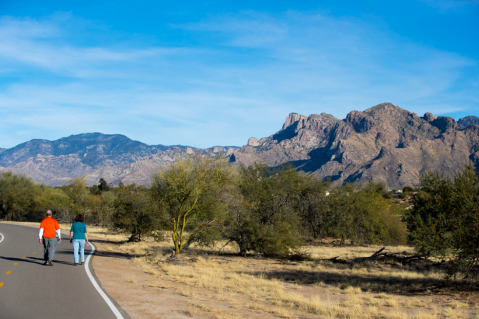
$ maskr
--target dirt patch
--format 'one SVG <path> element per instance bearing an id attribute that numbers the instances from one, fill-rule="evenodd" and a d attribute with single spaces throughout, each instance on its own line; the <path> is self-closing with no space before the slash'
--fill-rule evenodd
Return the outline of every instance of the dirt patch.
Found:
<path id="1" fill-rule="evenodd" d="M 251 311 L 238 309 L 245 298 L 231 294 L 217 294 L 210 291 L 174 282 L 174 281 L 161 279 L 145 270 L 142 265 L 133 261 L 132 257 L 127 255 L 112 254 L 110 245 L 96 243 L 98 251 L 92 260 L 92 265 L 103 289 L 133 318 L 257 318 L 277 318 L 263 313 L 258 314 Z"/>
<path id="2" fill-rule="evenodd" d="M 96 254 L 92 260 L 92 265 L 96 275 L 100 282 L 103 289 L 133 318 L 153 318 L 157 317 L 166 318 L 189 318 L 185 313 L 188 309 L 182 304 L 186 301 L 179 296 L 168 290 L 154 288 L 150 287 L 151 280 L 150 276 L 140 269 L 129 259 L 113 256 L 109 253 L 105 253 L 104 245 L 96 243 L 97 250 Z"/>

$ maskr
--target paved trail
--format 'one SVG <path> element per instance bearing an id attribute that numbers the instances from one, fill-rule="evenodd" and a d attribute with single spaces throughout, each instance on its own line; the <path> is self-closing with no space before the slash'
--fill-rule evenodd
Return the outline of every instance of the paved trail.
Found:
<path id="1" fill-rule="evenodd" d="M 120 310 L 120 314 L 115 314 L 92 284 L 85 270 L 85 266 L 73 266 L 73 248 L 64 234 L 61 245 L 57 244 L 53 267 L 43 265 L 43 247 L 38 241 L 38 229 L 30 227 L 0 223 L 0 232 L 4 237 L 0 236 L 0 319 L 44 319 L 68 318 L 74 319 L 89 318 L 114 319 L 123 317 L 130 318 L 124 311 Z M 85 257 L 90 253 L 90 248 L 85 248 Z M 62 229 L 63 233 L 70 230 Z"/>

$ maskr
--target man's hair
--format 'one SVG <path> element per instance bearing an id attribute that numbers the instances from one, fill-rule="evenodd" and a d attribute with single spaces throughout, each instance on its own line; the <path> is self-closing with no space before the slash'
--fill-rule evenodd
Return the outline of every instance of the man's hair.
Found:
<path id="1" fill-rule="evenodd" d="M 52 215 L 52 211 L 51 210 L 47 210 L 46 214 L 50 216 Z"/>
<path id="2" fill-rule="evenodd" d="M 80 214 L 76 216 L 74 220 L 76 222 L 81 221 L 79 222 L 84 222 L 84 218 L 83 215 Z"/>

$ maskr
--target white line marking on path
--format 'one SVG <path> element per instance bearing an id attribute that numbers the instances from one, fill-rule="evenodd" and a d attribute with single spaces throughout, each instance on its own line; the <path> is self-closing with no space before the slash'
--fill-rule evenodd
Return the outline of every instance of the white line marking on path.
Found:
<path id="1" fill-rule="evenodd" d="M 4 236 L 1 232 L 0 234 L 1 238 L 0 240 L 0 244 L 4 239 L 5 237 Z"/>
<path id="2" fill-rule="evenodd" d="M 90 244 L 92 248 L 86 260 L 85 267 L 86 272 L 90 280 L 95 288 L 99 293 L 118 319 L 124 319 L 124 318 L 116 307 L 111 301 L 105 293 L 98 284 L 92 275 L 89 268 L 89 263 L 90 259 L 96 248 L 95 247 L 91 242 Z"/>
<path id="3" fill-rule="evenodd" d="M 124 318 L 120 312 L 109 298 L 96 281 L 92 274 L 91 273 L 89 267 L 89 263 L 92 256 L 96 249 L 94 245 L 91 242 L 90 244 L 92 248 L 86 260 L 85 265 L 85 270 L 90 280 L 95 288 L 99 293 L 110 308 L 116 317 L 118 319 L 124 319 Z M 62 231 L 62 235 L 69 236 L 69 234 Z"/>

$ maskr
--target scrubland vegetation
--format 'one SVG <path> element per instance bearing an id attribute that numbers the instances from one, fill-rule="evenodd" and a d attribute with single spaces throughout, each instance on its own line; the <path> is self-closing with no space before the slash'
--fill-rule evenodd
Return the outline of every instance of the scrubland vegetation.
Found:
<path id="1" fill-rule="evenodd" d="M 401 195 L 394 195 L 381 184 L 373 182 L 363 185 L 349 183 L 333 188 L 328 181 L 322 181 L 288 166 L 273 169 L 261 164 L 245 167 L 233 168 L 222 158 L 194 156 L 178 160 L 155 175 L 150 186 L 124 185 L 110 188 L 102 178 L 98 185 L 87 188 L 83 179 L 74 179 L 68 185 L 54 188 L 36 184 L 26 177 L 4 172 L 0 175 L 0 219 L 16 221 L 39 221 L 50 208 L 59 220 L 68 223 L 71 215 L 84 214 L 89 225 L 97 225 L 95 237 L 105 240 L 103 249 L 124 253 L 152 276 L 151 287 L 175 290 L 178 294 L 191 297 L 191 313 L 198 311 L 215 314 L 217 318 L 242 317 L 234 309 L 263 313 L 278 317 L 389 318 L 472 318 L 478 316 L 477 304 L 464 298 L 462 294 L 476 291 L 479 254 L 479 178 L 472 165 L 468 165 L 451 180 L 435 172 L 427 172 L 421 179 L 421 185 L 405 188 Z M 434 299 L 446 292 L 457 297 Z M 227 309 L 215 307 L 222 302 Z"/>
<path id="2" fill-rule="evenodd" d="M 242 255 L 254 253 L 272 257 L 285 257 L 293 254 L 306 243 L 326 238 L 337 238 L 341 244 L 406 244 L 406 225 L 403 221 L 404 207 L 396 202 L 387 198 L 387 192 L 384 185 L 372 182 L 366 185 L 348 184 L 332 189 L 329 182 L 318 180 L 289 166 L 273 169 L 261 164 L 236 169 L 228 164 L 224 158 L 192 156 L 175 162 L 159 172 L 154 176 L 150 187 L 131 185 L 108 186 L 102 178 L 98 184 L 88 188 L 81 178 L 73 179 L 67 186 L 49 187 L 37 184 L 27 177 L 6 172 L 0 173 L 0 219 L 19 221 L 40 221 L 46 209 L 51 209 L 59 221 L 68 222 L 75 214 L 83 214 L 88 223 L 103 226 L 128 233 L 130 241 L 140 241 L 146 236 L 153 236 L 159 239 L 166 236 L 171 238 L 177 254 L 193 243 L 209 247 L 220 241 L 236 243 Z"/>

